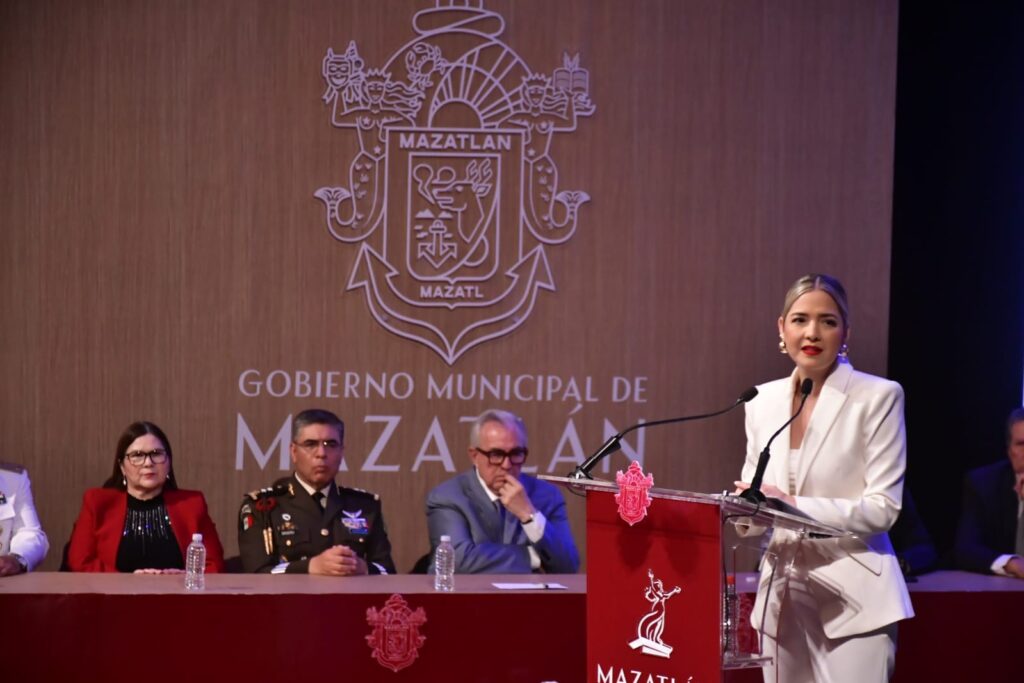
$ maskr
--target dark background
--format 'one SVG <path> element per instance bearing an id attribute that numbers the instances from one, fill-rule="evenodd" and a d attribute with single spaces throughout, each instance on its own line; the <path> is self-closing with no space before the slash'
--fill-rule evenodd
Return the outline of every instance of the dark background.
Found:
<path id="1" fill-rule="evenodd" d="M 905 387 L 908 437 L 908 485 L 942 555 L 949 551 L 959 509 L 963 474 L 970 469 L 1005 457 L 1005 418 L 1012 408 L 1021 404 L 1024 357 L 1024 96 L 1024 8 L 1020 3 L 976 2 L 902 2 L 899 24 L 889 375 Z"/>

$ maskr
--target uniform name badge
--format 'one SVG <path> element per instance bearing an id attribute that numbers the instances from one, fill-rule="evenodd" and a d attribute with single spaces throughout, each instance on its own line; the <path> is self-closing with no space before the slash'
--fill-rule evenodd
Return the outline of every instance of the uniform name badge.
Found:
<path id="1" fill-rule="evenodd" d="M 358 535 L 368 535 L 369 529 L 365 517 L 362 517 L 362 510 L 351 512 L 343 510 L 341 521 L 343 525 L 351 534 Z"/>

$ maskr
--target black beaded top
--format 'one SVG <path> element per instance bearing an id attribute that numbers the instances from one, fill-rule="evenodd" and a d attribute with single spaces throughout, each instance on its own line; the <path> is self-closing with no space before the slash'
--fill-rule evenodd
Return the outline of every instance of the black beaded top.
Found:
<path id="1" fill-rule="evenodd" d="M 127 509 L 123 531 L 116 559 L 116 569 L 121 572 L 132 572 L 138 569 L 166 569 L 170 568 L 184 569 L 184 562 L 180 548 L 171 527 L 171 523 L 162 494 L 147 500 L 139 500 L 127 493 Z"/>

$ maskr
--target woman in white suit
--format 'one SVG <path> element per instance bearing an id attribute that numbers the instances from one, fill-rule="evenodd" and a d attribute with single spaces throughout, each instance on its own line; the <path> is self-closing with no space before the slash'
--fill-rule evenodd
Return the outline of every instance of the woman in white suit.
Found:
<path id="1" fill-rule="evenodd" d="M 747 457 L 738 489 L 748 489 L 760 454 L 771 435 L 795 413 L 801 400 L 799 388 L 806 378 L 814 385 L 798 418 L 773 442 L 774 453 L 763 478 L 762 493 L 780 499 L 821 522 L 851 532 L 856 536 L 837 539 L 801 539 L 792 532 L 776 531 L 762 569 L 762 580 L 754 613 L 754 626 L 766 636 L 766 653 L 774 657 L 773 665 L 765 669 L 765 681 L 888 682 L 894 668 L 897 621 L 914 616 L 908 593 L 887 533 L 901 510 L 906 448 L 903 415 L 903 390 L 897 383 L 853 370 L 846 357 L 849 321 L 846 293 L 836 278 L 814 273 L 797 280 L 786 295 L 778 323 L 780 352 L 788 354 L 796 366 L 790 377 L 759 386 L 759 396 L 746 407 Z M 767 588 L 771 572 L 777 580 L 772 591 Z"/>

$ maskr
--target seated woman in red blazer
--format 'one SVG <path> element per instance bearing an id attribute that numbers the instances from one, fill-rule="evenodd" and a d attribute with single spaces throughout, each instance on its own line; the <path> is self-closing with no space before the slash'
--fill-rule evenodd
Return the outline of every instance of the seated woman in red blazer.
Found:
<path id="1" fill-rule="evenodd" d="M 220 572 L 224 569 L 223 549 L 202 492 L 178 489 L 173 474 L 171 445 L 163 431 L 151 422 L 136 422 L 129 425 L 118 441 L 112 475 L 102 487 L 86 490 L 80 513 L 73 529 L 68 554 L 68 564 L 72 572 L 98 572 L 175 573 L 184 571 L 184 557 L 193 533 L 201 533 L 207 550 L 206 572 Z"/>

